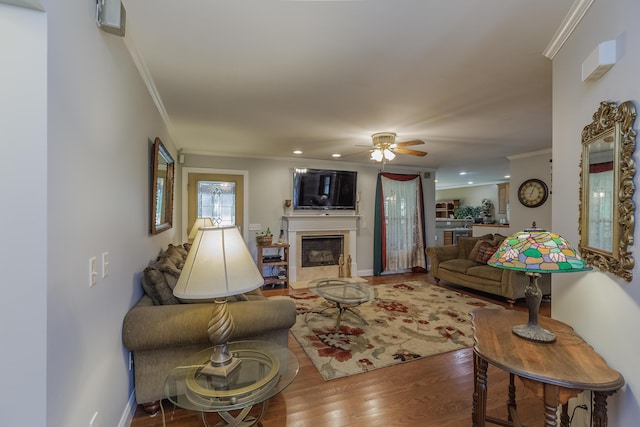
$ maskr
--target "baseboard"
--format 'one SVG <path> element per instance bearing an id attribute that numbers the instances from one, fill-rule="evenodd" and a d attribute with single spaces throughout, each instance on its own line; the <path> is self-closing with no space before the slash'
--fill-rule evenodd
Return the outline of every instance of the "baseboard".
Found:
<path id="1" fill-rule="evenodd" d="M 119 423 L 118 422 L 118 427 L 129 427 L 133 419 L 137 405 L 135 398 L 135 389 L 133 389 L 126 405 Z"/>

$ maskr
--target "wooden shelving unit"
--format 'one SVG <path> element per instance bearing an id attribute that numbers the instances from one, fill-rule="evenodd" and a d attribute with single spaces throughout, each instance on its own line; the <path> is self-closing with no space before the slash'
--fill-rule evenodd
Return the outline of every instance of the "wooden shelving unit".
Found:
<path id="1" fill-rule="evenodd" d="M 457 199 L 453 200 L 444 200 L 436 202 L 435 206 L 436 212 L 436 218 L 455 218 L 455 210 L 459 207 L 460 201 Z"/>
<path id="2" fill-rule="evenodd" d="M 257 245 L 257 262 L 258 268 L 264 279 L 264 285 L 282 285 L 287 289 L 289 285 L 289 252 L 290 244 L 279 244 Z M 281 259 L 274 261 L 264 258 L 272 255 L 278 255 Z"/>

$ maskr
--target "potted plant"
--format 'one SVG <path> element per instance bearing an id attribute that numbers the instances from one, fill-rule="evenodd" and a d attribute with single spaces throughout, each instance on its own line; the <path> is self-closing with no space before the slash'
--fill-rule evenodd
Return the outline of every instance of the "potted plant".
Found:
<path id="1" fill-rule="evenodd" d="M 271 232 L 269 227 L 264 231 L 256 233 L 256 241 L 258 245 L 270 245 L 272 242 L 273 237 L 272 232 Z"/>
<path id="2" fill-rule="evenodd" d="M 455 215 L 457 219 L 471 219 L 475 221 L 478 216 L 479 216 L 481 211 L 481 207 L 476 207 L 465 205 L 460 207 L 455 210 Z"/>

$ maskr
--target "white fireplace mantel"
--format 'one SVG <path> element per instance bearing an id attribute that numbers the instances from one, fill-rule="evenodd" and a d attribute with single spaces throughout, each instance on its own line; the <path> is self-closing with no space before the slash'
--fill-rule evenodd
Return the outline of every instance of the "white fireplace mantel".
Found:
<path id="1" fill-rule="evenodd" d="M 357 241 L 357 234 L 359 215 L 351 215 L 329 214 L 323 213 L 319 215 L 287 215 L 283 216 L 283 221 L 288 241 L 290 245 L 290 250 L 289 254 L 290 258 L 290 281 L 296 281 L 298 266 L 299 268 L 297 241 L 298 235 L 306 232 L 315 233 L 326 231 L 328 235 L 337 232 L 344 232 L 348 234 L 348 248 L 345 247 L 346 255 L 351 255 L 352 261 L 352 271 L 357 275 L 357 259 L 356 255 Z"/>

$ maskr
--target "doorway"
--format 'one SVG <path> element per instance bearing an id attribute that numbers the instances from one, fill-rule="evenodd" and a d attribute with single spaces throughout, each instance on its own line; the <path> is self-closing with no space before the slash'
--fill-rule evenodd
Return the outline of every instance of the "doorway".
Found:
<path id="1" fill-rule="evenodd" d="M 184 239 L 188 235 L 197 217 L 211 217 L 215 226 L 238 226 L 242 234 L 245 235 L 246 172 L 238 171 L 226 171 L 183 168 L 183 194 L 186 194 L 183 210 L 183 221 Z"/>

